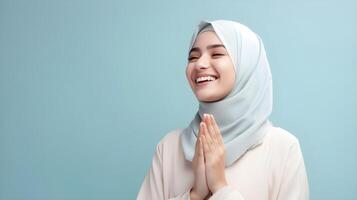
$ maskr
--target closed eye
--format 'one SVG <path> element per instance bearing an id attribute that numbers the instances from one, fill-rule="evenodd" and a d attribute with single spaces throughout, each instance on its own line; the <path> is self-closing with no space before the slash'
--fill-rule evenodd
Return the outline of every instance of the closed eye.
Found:
<path id="1" fill-rule="evenodd" d="M 188 60 L 190 61 L 194 59 L 197 59 L 199 57 L 189 57 Z"/>
<path id="2" fill-rule="evenodd" d="M 214 54 L 211 56 L 222 56 L 226 54 L 224 54 Z"/>

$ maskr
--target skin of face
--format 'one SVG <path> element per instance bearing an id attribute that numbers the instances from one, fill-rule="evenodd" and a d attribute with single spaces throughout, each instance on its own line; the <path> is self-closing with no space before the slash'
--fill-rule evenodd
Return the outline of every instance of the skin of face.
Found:
<path id="1" fill-rule="evenodd" d="M 190 85 L 192 90 L 199 101 L 206 102 L 213 102 L 221 100 L 229 94 L 233 88 L 235 81 L 235 71 L 234 66 L 232 60 L 224 46 L 214 31 L 206 31 L 199 34 L 196 39 L 192 48 L 189 53 L 188 62 L 186 69 L 186 77 Z M 195 79 L 204 74 L 212 75 L 217 77 L 216 81 L 209 82 L 209 84 L 199 86 L 196 83 Z"/>

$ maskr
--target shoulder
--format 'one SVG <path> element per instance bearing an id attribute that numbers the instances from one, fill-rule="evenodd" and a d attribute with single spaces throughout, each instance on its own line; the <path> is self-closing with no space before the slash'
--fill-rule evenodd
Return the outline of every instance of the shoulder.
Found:
<path id="1" fill-rule="evenodd" d="M 299 139 L 292 133 L 285 129 L 280 127 L 272 126 L 269 133 L 269 137 L 268 142 L 272 147 L 277 148 L 280 150 L 288 150 L 292 147 L 298 145 L 299 145 Z"/>
<path id="2" fill-rule="evenodd" d="M 177 146 L 179 144 L 180 136 L 182 132 L 185 129 L 181 128 L 176 128 L 178 129 L 174 129 L 166 133 L 161 139 L 157 145 L 157 148 L 161 150 L 161 151 L 165 149 L 172 149 L 172 147 Z"/>
<path id="3" fill-rule="evenodd" d="M 176 128 L 178 129 L 174 129 L 165 134 L 160 141 L 162 143 L 167 143 L 173 140 L 176 140 L 178 137 L 179 139 L 179 137 L 181 133 L 184 129 L 182 128 Z"/>
<path id="4" fill-rule="evenodd" d="M 298 191 L 302 186 L 301 190 L 306 188 L 305 183 L 302 182 L 306 177 L 304 166 L 304 162 L 302 153 L 300 147 L 299 139 L 292 133 L 282 128 L 278 127 L 273 127 L 269 133 L 267 138 L 269 138 L 267 144 L 268 148 L 267 155 L 267 167 L 269 171 L 268 175 L 269 179 L 269 183 L 272 193 L 275 193 L 275 195 L 289 195 L 287 194 L 278 194 L 282 191 L 287 190 L 284 192 Z"/>
<path id="5" fill-rule="evenodd" d="M 280 127 L 272 126 L 267 136 L 265 143 L 265 145 L 267 148 L 268 157 L 270 162 L 280 165 L 283 163 L 285 163 L 287 159 L 292 159 L 295 157 L 300 156 L 301 152 L 299 139 L 292 133 L 289 131 L 285 129 Z"/>
<path id="6" fill-rule="evenodd" d="M 176 128 L 178 129 L 174 129 L 165 134 L 161 139 L 159 143 L 160 144 L 164 145 L 171 144 L 173 142 L 177 142 L 179 138 L 181 133 L 184 129 L 182 128 Z"/>
<path id="7" fill-rule="evenodd" d="M 170 167 L 174 165 L 178 165 L 181 163 L 185 163 L 183 162 L 179 162 L 184 160 L 183 153 L 180 140 L 181 142 L 180 136 L 182 132 L 185 129 L 179 128 L 167 132 L 164 136 L 163 136 L 159 142 L 156 147 L 156 154 L 159 158 L 162 165 L 166 170 L 171 171 Z"/>
<path id="8" fill-rule="evenodd" d="M 273 166 L 280 168 L 281 166 L 285 166 L 287 161 L 290 160 L 299 160 L 302 156 L 299 139 L 292 133 L 287 130 L 280 127 L 275 127 L 273 126 L 270 131 L 267 138 L 266 144 L 268 151 L 268 161 L 270 161 Z"/>

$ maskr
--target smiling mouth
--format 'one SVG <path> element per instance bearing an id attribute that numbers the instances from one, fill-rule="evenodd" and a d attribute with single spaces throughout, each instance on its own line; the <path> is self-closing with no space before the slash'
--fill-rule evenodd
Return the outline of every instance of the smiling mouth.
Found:
<path id="1" fill-rule="evenodd" d="M 199 87 L 206 86 L 210 85 L 214 83 L 218 80 L 218 78 L 214 80 L 207 80 L 196 83 L 194 84 Z"/>

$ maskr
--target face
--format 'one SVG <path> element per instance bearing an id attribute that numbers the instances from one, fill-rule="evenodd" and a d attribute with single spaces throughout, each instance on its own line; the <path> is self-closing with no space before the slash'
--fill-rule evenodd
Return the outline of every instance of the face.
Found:
<path id="1" fill-rule="evenodd" d="M 233 63 L 227 51 L 215 32 L 211 31 L 205 31 L 198 35 L 192 48 L 189 53 L 188 64 L 186 70 L 186 77 L 197 99 L 203 102 L 212 102 L 221 100 L 228 95 L 233 88 L 235 81 L 235 72 Z"/>

